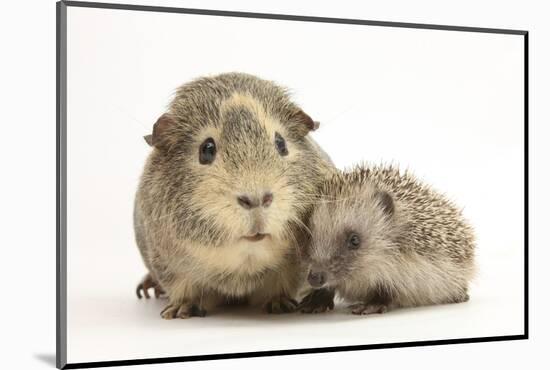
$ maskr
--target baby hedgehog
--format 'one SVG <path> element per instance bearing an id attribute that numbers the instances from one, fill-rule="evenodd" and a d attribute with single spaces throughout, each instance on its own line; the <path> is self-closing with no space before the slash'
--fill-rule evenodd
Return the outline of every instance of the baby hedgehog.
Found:
<path id="1" fill-rule="evenodd" d="M 335 293 L 352 305 L 348 306 L 354 314 L 382 313 L 392 308 L 435 304 L 464 302 L 468 300 L 468 285 L 474 274 L 474 237 L 473 230 L 464 219 L 459 209 L 450 201 L 409 174 L 392 167 L 373 167 L 359 166 L 349 172 L 338 172 L 328 178 L 321 187 L 320 200 L 313 212 L 309 225 L 312 233 L 311 243 L 305 252 L 306 261 L 309 265 L 308 282 L 314 289 L 301 302 L 303 312 L 322 312 L 334 307 L 333 300 Z"/>

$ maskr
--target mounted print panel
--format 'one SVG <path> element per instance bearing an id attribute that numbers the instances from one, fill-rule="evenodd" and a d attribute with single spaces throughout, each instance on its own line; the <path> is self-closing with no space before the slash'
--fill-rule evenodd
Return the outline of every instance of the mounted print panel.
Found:
<path id="1" fill-rule="evenodd" d="M 68 2 L 60 4 L 59 96 L 60 112 L 60 173 L 60 210 L 59 249 L 58 365 L 67 367 L 201 359 L 526 338 L 526 94 L 526 32 L 368 22 L 201 11 L 130 7 L 114 9 Z"/>

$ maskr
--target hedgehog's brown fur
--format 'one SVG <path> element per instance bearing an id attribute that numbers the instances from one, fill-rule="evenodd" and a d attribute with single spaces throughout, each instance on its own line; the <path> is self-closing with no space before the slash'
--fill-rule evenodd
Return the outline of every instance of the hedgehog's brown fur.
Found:
<path id="1" fill-rule="evenodd" d="M 136 197 L 134 216 L 136 240 L 150 274 L 149 286 L 159 285 L 170 301 L 162 314 L 163 318 L 186 317 L 204 314 L 206 309 L 223 302 L 247 300 L 254 304 L 264 305 L 268 311 L 278 312 L 292 309 L 292 299 L 300 279 L 297 263 L 297 247 L 304 235 L 304 225 L 311 201 L 321 180 L 332 167 L 325 156 L 307 134 L 316 125 L 290 99 L 285 90 L 271 82 L 241 73 L 230 73 L 211 77 L 201 78 L 184 85 L 178 89 L 167 114 L 157 122 L 150 141 L 155 147 L 147 160 Z M 243 209 L 236 200 L 240 193 L 259 195 L 271 190 L 274 197 L 269 208 Z M 215 140 L 218 150 L 214 162 L 207 165 L 199 164 L 199 146 L 209 136 Z M 274 137 L 276 132 L 286 139 L 289 155 L 282 157 L 275 148 Z M 258 242 L 244 241 L 243 236 L 255 232 L 269 233 L 270 237 Z M 146 287 L 142 284 L 138 288 L 138 293 Z"/>
<path id="2" fill-rule="evenodd" d="M 468 297 L 468 284 L 474 276 L 474 231 L 464 219 L 459 209 L 443 195 L 423 184 L 410 174 L 392 167 L 359 165 L 350 171 L 336 173 L 323 184 L 320 199 L 311 217 L 312 242 L 306 254 L 312 271 L 323 271 L 327 280 L 325 289 L 334 290 L 347 301 L 353 303 L 352 312 L 362 314 L 385 311 L 389 307 L 412 306 L 467 301 Z M 349 250 L 349 233 L 357 233 L 362 241 L 356 250 Z M 304 307 L 307 312 L 319 310 L 315 307 Z M 304 306 L 308 306 L 309 295 L 304 302 Z M 324 310 L 328 307 L 326 303 L 321 303 Z"/>

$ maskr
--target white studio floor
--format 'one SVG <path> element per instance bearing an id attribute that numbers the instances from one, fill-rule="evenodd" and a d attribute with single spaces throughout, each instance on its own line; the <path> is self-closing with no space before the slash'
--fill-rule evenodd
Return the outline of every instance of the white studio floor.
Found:
<path id="1" fill-rule="evenodd" d="M 82 362 L 197 355 L 367 344 L 521 334 L 523 330 L 523 276 L 517 256 L 508 253 L 480 260 L 480 276 L 472 288 L 469 303 L 396 310 L 382 315 L 358 316 L 347 314 L 343 306 L 330 313 L 314 315 L 299 314 L 267 315 L 252 309 L 235 307 L 210 313 L 207 317 L 167 321 L 160 318 L 159 313 L 165 302 L 161 300 L 138 300 L 133 293 L 134 286 L 114 282 L 106 285 L 100 278 L 96 281 L 78 282 L 80 294 L 69 286 L 68 309 L 68 359 L 69 363 Z M 86 265 L 91 266 L 94 262 L 92 258 Z M 490 263 L 491 269 L 483 268 Z"/>

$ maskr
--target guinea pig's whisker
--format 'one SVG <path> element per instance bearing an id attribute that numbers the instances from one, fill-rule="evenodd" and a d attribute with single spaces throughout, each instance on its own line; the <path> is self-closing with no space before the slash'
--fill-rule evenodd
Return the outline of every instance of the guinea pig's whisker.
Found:
<path id="1" fill-rule="evenodd" d="M 146 124 L 138 119 L 132 114 L 121 106 L 113 103 L 112 101 L 105 101 L 105 106 L 110 106 L 112 109 L 124 114 L 125 115 L 131 120 L 140 125 L 142 129 L 149 130 L 146 132 L 150 132 L 151 128 L 151 124 Z"/>
<path id="2" fill-rule="evenodd" d="M 179 212 L 180 211 L 174 211 L 167 214 L 164 214 L 161 216 L 156 217 L 148 219 L 147 221 L 142 221 L 140 222 L 144 225 L 149 225 L 153 223 L 154 222 L 170 217 Z"/>

